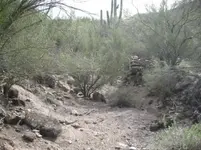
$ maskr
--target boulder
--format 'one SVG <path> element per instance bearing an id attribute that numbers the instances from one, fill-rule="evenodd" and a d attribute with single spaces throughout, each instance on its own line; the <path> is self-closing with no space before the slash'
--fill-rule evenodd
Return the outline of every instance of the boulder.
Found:
<path id="1" fill-rule="evenodd" d="M 41 126 L 45 123 L 45 119 L 44 115 L 33 112 L 29 111 L 31 112 L 27 112 L 23 123 L 32 129 L 38 129 L 39 131 L 40 127 Z"/>
<path id="2" fill-rule="evenodd" d="M 24 121 L 24 123 L 33 129 L 37 129 L 39 130 L 41 135 L 45 138 L 51 139 L 54 140 L 57 138 L 62 131 L 61 125 L 60 125 L 59 121 L 48 116 L 45 116 L 45 115 L 34 112 L 29 112 L 29 114 L 28 112 Z"/>
<path id="3" fill-rule="evenodd" d="M 36 139 L 36 135 L 32 132 L 25 132 L 25 134 L 21 137 L 27 142 L 32 142 Z"/>
<path id="4" fill-rule="evenodd" d="M 35 95 L 29 91 L 18 85 L 14 85 L 12 86 L 10 91 L 14 91 L 9 93 L 18 93 L 16 94 L 12 94 L 8 97 L 10 97 L 8 100 L 12 103 L 14 104 L 12 105 L 20 105 L 25 106 L 26 102 L 29 102 L 27 101 L 31 102 L 32 99 L 35 98 Z M 16 91 L 18 92 L 15 92 Z"/>
<path id="5" fill-rule="evenodd" d="M 8 92 L 8 98 L 18 98 L 19 92 L 16 88 L 11 87 Z"/>
<path id="6" fill-rule="evenodd" d="M 62 129 L 60 125 L 59 126 L 57 125 L 52 125 L 46 124 L 40 128 L 40 134 L 44 137 L 50 139 L 56 139 L 60 133 L 61 133 Z"/>

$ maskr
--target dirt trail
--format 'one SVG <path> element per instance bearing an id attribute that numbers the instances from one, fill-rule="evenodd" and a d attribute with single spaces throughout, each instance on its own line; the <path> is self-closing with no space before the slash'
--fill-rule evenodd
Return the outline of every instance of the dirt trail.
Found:
<path id="1" fill-rule="evenodd" d="M 31 143 L 27 143 L 23 141 L 21 137 L 23 132 L 16 132 L 14 128 L 10 127 L 4 128 L 1 132 L 1 136 L 9 139 L 14 142 L 15 146 L 14 145 L 15 150 L 80 150 L 108 150 L 123 149 L 128 150 L 130 146 L 134 149 L 139 150 L 143 150 L 152 134 L 148 129 L 148 124 L 156 117 L 144 111 L 140 111 L 136 109 L 121 108 L 111 108 L 105 104 L 101 103 L 97 103 L 89 102 L 86 105 L 86 101 L 80 100 L 74 105 L 70 105 L 70 100 L 69 100 L 64 106 L 57 107 L 56 111 L 49 109 L 49 115 L 60 120 L 65 120 L 69 122 L 77 121 L 73 124 L 67 125 L 62 125 L 63 130 L 61 134 L 55 142 L 53 142 L 40 138 Z M 26 131 L 26 128 L 22 126 L 15 126 L 22 131 Z M 80 104 L 85 103 L 85 105 Z"/>
<path id="2" fill-rule="evenodd" d="M 4 150 L 117 150 L 115 149 L 124 150 L 140 150 L 144 149 L 149 142 L 154 133 L 149 131 L 149 124 L 157 118 L 153 115 L 145 111 L 141 111 L 133 108 L 112 108 L 106 104 L 99 102 L 94 102 L 81 99 L 75 99 L 71 95 L 59 90 L 45 89 L 46 92 L 42 94 L 36 95 L 23 89 L 24 88 L 17 87 L 21 94 L 18 96 L 23 100 L 30 99 L 29 105 L 31 110 L 36 112 L 56 119 L 60 121 L 62 125 L 62 132 L 55 142 L 51 141 L 40 138 L 35 139 L 34 141 L 29 143 L 23 141 L 22 136 L 26 131 L 30 131 L 27 126 L 21 125 L 11 126 L 7 125 L 1 130 L 0 139 L 0 145 L 6 143 Z M 57 100 L 57 103 L 61 102 L 61 105 L 55 105 L 46 101 L 44 97 L 47 95 L 47 92 L 56 93 L 55 98 L 62 96 L 65 98 L 62 101 Z M 8 145 L 9 141 L 14 144 Z"/>
<path id="3" fill-rule="evenodd" d="M 86 115 L 81 117 L 77 117 L 78 123 L 82 128 L 78 130 L 71 127 L 65 127 L 62 136 L 58 140 L 59 145 L 65 145 L 66 149 L 72 149 L 79 150 L 84 149 L 89 150 L 87 149 L 100 150 L 114 150 L 115 148 L 122 147 L 122 150 L 125 144 L 131 147 L 135 147 L 137 150 L 141 150 L 146 146 L 148 139 L 151 134 L 147 129 L 147 124 L 151 122 L 154 118 L 153 116 L 148 114 L 144 112 L 133 109 L 112 109 L 108 108 L 106 109 L 95 109 L 90 115 Z M 66 139 L 72 140 L 72 144 L 66 143 Z M 125 149 L 129 149 L 126 146 Z"/>

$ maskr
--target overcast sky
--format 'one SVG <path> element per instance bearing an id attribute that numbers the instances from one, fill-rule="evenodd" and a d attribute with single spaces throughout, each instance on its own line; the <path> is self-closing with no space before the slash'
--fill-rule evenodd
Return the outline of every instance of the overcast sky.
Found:
<path id="1" fill-rule="evenodd" d="M 111 10 L 110 9 L 111 0 L 62 0 L 62 2 L 72 6 L 75 7 L 85 10 L 86 10 L 92 13 L 97 14 L 97 16 L 93 16 L 98 18 L 100 13 L 101 8 L 104 12 L 107 10 Z M 135 14 L 136 12 L 135 6 L 136 7 L 137 7 L 140 12 L 146 12 L 145 6 L 155 4 L 153 5 L 159 6 L 161 1 L 162 0 L 124 0 L 124 7 L 123 5 L 124 11 L 130 12 L 131 14 Z M 64 13 L 62 13 L 58 10 L 60 9 L 54 9 L 52 13 L 53 16 L 57 16 L 59 14 L 60 16 L 64 16 Z M 76 12 L 76 16 L 83 17 L 83 16 L 87 16 L 87 14 L 77 11 Z M 169 3 L 172 3 L 176 0 L 169 0 Z M 117 0 L 119 4 L 120 1 L 121 0 Z M 126 14 L 125 12 L 124 14 Z M 103 14 L 105 15 L 107 14 Z"/>

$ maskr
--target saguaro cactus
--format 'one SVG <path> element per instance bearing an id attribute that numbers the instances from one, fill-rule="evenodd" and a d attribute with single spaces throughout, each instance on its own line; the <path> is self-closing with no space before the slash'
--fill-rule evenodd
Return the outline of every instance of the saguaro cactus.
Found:
<path id="1" fill-rule="evenodd" d="M 103 25 L 103 12 L 104 11 L 100 10 L 100 24 Z"/>
<path id="2" fill-rule="evenodd" d="M 109 14 L 109 11 L 106 11 L 107 23 L 108 26 L 111 27 L 118 27 L 119 24 L 122 18 L 123 2 L 123 0 L 120 0 L 120 4 L 117 4 L 117 0 L 111 0 L 111 9 Z M 103 17 L 103 12 L 101 9 L 100 14 L 100 22 L 102 26 L 104 22 Z M 118 14 L 118 10 L 119 8 L 119 12 Z"/>

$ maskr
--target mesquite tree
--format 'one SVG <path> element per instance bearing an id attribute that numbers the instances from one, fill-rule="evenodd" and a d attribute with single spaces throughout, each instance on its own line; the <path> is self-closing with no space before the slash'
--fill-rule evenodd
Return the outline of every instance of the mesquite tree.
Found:
<path id="1" fill-rule="evenodd" d="M 145 14 L 139 14 L 139 22 L 142 22 L 139 26 L 140 29 L 143 29 L 141 33 L 145 34 L 144 35 L 142 40 L 146 46 L 149 51 L 150 52 L 161 60 L 166 62 L 168 65 L 173 66 L 178 65 L 181 61 L 183 59 L 194 53 L 194 49 L 196 38 L 201 33 L 198 29 L 197 22 L 201 19 L 200 14 L 200 9 L 191 6 L 191 3 L 185 4 L 175 3 L 170 9 L 166 0 L 163 0 L 159 10 L 152 8 L 150 9 L 149 13 Z"/>

